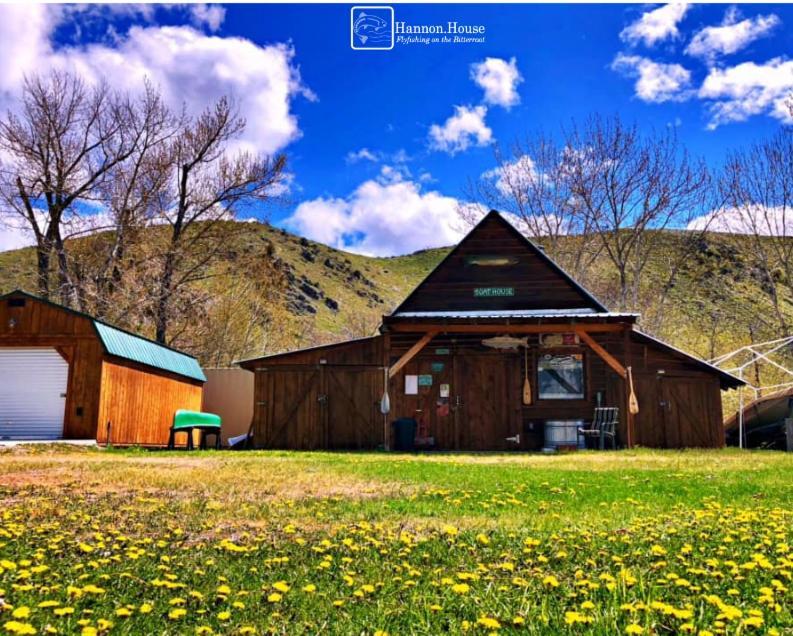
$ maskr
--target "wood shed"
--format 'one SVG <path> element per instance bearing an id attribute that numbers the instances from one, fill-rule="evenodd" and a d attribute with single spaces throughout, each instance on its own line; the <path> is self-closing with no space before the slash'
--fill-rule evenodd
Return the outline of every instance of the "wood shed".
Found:
<path id="1" fill-rule="evenodd" d="M 253 427 L 256 446 L 268 448 L 325 449 L 390 447 L 393 439 L 391 421 L 406 416 L 418 421 L 417 440 L 427 448 L 463 450 L 536 450 L 546 446 L 550 429 L 572 430 L 592 419 L 596 406 L 619 408 L 618 444 L 625 447 L 642 446 L 669 448 L 724 446 L 720 390 L 740 387 L 741 380 L 705 362 L 639 331 L 635 325 L 638 314 L 611 312 L 498 213 L 492 210 L 391 314 L 384 317 L 377 336 L 242 361 L 241 366 L 255 374 Z M 635 415 L 628 410 L 630 368 L 640 409 Z M 391 410 L 382 415 L 380 405 L 387 389 Z M 530 399 L 524 399 L 523 386 L 528 378 Z M 500 348 L 499 343 L 517 341 L 520 346 Z"/>
<path id="2" fill-rule="evenodd" d="M 94 439 L 103 444 L 166 446 L 174 412 L 180 408 L 200 410 L 205 378 L 196 358 L 62 306 L 21 291 L 15 291 L 0 297 L 0 439 Z"/>

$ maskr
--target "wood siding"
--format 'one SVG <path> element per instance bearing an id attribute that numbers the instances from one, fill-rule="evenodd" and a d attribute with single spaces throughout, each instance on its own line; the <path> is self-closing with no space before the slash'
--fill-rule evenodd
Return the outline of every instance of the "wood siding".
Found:
<path id="1" fill-rule="evenodd" d="M 585 345 L 541 350 L 538 335 L 529 335 L 529 370 L 534 402 L 528 406 L 522 404 L 521 390 L 525 371 L 522 352 L 497 351 L 481 346 L 481 336 L 466 334 L 439 334 L 388 383 L 392 409 L 385 423 L 377 408 L 382 394 L 382 364 L 394 364 L 422 335 L 396 332 L 385 336 L 314 349 L 246 363 L 246 368 L 255 369 L 255 428 L 257 445 L 278 448 L 375 448 L 381 445 L 386 433 L 392 444 L 389 423 L 399 417 L 416 417 L 424 434 L 434 438 L 436 448 L 451 450 L 537 450 L 543 446 L 543 427 L 546 420 L 591 419 L 599 393 L 602 405 L 620 407 L 619 445 L 627 442 L 626 397 L 625 382 L 594 352 Z M 631 339 L 630 357 L 640 409 L 634 423 L 635 445 L 674 448 L 693 446 L 718 447 L 723 445 L 719 378 L 687 359 L 646 342 Z M 540 400 L 537 391 L 537 358 L 545 353 L 583 353 L 586 397 L 580 400 Z M 625 340 L 621 333 L 593 335 L 604 349 L 621 361 L 625 359 Z M 405 395 L 405 379 L 405 375 L 432 375 L 432 385 L 419 387 L 417 395 Z M 440 398 L 440 385 L 449 384 L 448 410 Z M 506 441 L 520 432 L 520 445 Z"/>
<path id="2" fill-rule="evenodd" d="M 69 375 L 64 420 L 64 439 L 90 439 L 95 437 L 100 397 L 99 392 L 103 352 L 90 319 L 28 297 L 19 297 L 19 302 L 24 301 L 24 306 L 11 306 L 7 299 L 0 302 L 0 347 L 55 347 L 69 364 Z"/>
<path id="3" fill-rule="evenodd" d="M 106 440 L 106 422 L 112 421 L 111 442 L 118 444 L 139 444 L 166 445 L 174 411 L 178 408 L 201 409 L 201 383 L 122 360 L 115 360 L 106 356 L 91 319 L 62 307 L 22 295 L 0 301 L 0 347 L 54 347 L 69 364 L 69 370 L 64 420 L 64 439 L 94 439 L 103 444 Z"/>
<path id="4" fill-rule="evenodd" d="M 119 445 L 163 446 L 167 444 L 174 413 L 177 409 L 200 410 L 202 405 L 202 383 L 171 375 L 155 373 L 150 369 L 120 360 L 107 359 L 102 363 L 101 392 L 97 438 L 98 443 L 107 443 L 107 423 L 110 422 L 110 442 Z"/>
<path id="5" fill-rule="evenodd" d="M 542 309 L 599 308 L 592 300 L 545 258 L 538 248 L 533 247 L 499 215 L 489 215 L 449 255 L 398 308 L 396 312 L 423 311 Z M 515 264 L 499 266 L 479 266 L 468 264 L 469 257 L 492 255 L 515 259 Z M 501 287 L 514 289 L 514 296 L 474 297 L 474 288 Z"/>

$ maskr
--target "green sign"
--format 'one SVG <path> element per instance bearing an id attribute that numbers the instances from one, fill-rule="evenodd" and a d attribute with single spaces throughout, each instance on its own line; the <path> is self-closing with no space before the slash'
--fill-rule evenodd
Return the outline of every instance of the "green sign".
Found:
<path id="1" fill-rule="evenodd" d="M 431 369 L 433 373 L 442 373 L 444 369 L 445 366 L 443 362 L 432 362 L 431 365 Z"/>
<path id="2" fill-rule="evenodd" d="M 450 349 L 448 348 L 436 348 L 435 351 L 436 355 L 449 355 L 450 353 Z"/>
<path id="3" fill-rule="evenodd" d="M 515 291 L 513 287 L 484 287 L 480 288 L 475 288 L 473 293 L 474 297 L 511 297 L 515 295 Z"/>
<path id="4" fill-rule="evenodd" d="M 423 375 L 418 375 L 418 386 L 432 386 L 433 382 L 433 376 L 430 374 Z"/>

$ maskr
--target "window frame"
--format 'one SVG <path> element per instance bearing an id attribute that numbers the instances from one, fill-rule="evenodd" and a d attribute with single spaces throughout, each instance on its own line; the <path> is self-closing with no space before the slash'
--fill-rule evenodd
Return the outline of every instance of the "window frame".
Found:
<path id="1" fill-rule="evenodd" d="M 588 401 L 589 393 L 589 384 L 588 357 L 585 349 L 577 346 L 564 347 L 540 348 L 537 353 L 534 366 L 534 374 L 536 385 L 536 399 L 545 403 L 554 402 L 570 405 L 577 403 L 584 403 Z M 540 371 L 540 364 L 544 355 L 549 355 L 557 357 L 576 355 L 581 355 L 582 389 L 582 393 L 571 397 L 561 397 L 557 396 L 549 397 L 543 397 L 541 394 Z"/>

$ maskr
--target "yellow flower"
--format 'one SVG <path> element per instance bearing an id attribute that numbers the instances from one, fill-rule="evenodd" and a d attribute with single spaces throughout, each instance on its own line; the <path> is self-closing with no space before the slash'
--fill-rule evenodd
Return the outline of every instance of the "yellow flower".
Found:
<path id="1" fill-rule="evenodd" d="M 477 624 L 488 629 L 499 629 L 501 626 L 498 620 L 490 617 L 481 617 L 477 620 Z"/>
<path id="2" fill-rule="evenodd" d="M 152 605 L 148 603 L 142 603 L 138 609 L 138 611 L 142 614 L 146 614 L 150 613 L 153 609 Z"/>
<path id="3" fill-rule="evenodd" d="M 54 614 L 57 616 L 63 616 L 73 614 L 75 610 L 71 607 L 59 607 L 54 609 Z"/>
<path id="4" fill-rule="evenodd" d="M 211 627 L 207 626 L 200 626 L 196 628 L 196 634 L 212 634 L 214 633 Z"/>
<path id="5" fill-rule="evenodd" d="M 482 545 L 487 545 L 490 543 L 490 539 L 484 534 L 479 533 L 476 537 L 477 542 L 481 544 Z"/>
<path id="6" fill-rule="evenodd" d="M 285 581 L 279 581 L 274 584 L 273 585 L 272 587 L 279 592 L 285 593 L 289 591 L 290 587 Z"/>
<path id="7" fill-rule="evenodd" d="M 554 575 L 549 575 L 543 578 L 543 585 L 553 588 L 559 587 L 559 581 Z"/>
<path id="8" fill-rule="evenodd" d="M 312 584 L 306 584 L 302 589 L 303 591 L 307 593 L 311 593 L 315 592 L 317 588 L 316 585 Z"/>
<path id="9" fill-rule="evenodd" d="M 520 616 L 515 616 L 512 621 L 513 625 L 521 625 L 525 624 L 525 620 L 524 618 Z"/>
<path id="10" fill-rule="evenodd" d="M 470 590 L 470 585 L 463 583 L 454 584 L 451 589 L 454 593 L 461 594 L 467 594 Z"/>
<path id="11" fill-rule="evenodd" d="M 21 606 L 16 608 L 12 611 L 12 616 L 15 618 L 24 619 L 29 617 L 31 612 L 29 607 L 25 606 Z"/>
<path id="12" fill-rule="evenodd" d="M 283 597 L 282 594 L 281 594 L 277 592 L 273 592 L 267 596 L 267 601 L 271 603 L 276 603 L 281 601 Z"/>
<path id="13" fill-rule="evenodd" d="M 231 588 L 227 585 L 220 585 L 217 589 L 217 594 L 220 595 L 229 595 L 231 592 Z"/>
<path id="14" fill-rule="evenodd" d="M 81 631 L 81 636 L 97 636 L 98 632 L 99 631 L 95 628 L 91 626 L 84 626 Z"/>
<path id="15" fill-rule="evenodd" d="M 632 623 L 627 626 L 625 630 L 625 634 L 642 634 L 644 630 L 641 626 L 635 623 Z"/>
<path id="16" fill-rule="evenodd" d="M 242 634 L 248 635 L 249 634 L 256 634 L 256 628 L 252 626 L 244 626 L 240 628 L 239 633 Z"/>
<path id="17" fill-rule="evenodd" d="M 123 617 L 128 617 L 132 615 L 132 613 L 129 609 L 125 608 L 118 608 L 115 613 L 116 616 Z"/>
<path id="18" fill-rule="evenodd" d="M 7 621 L 4 625 L 4 629 L 8 632 L 13 634 L 24 635 L 29 635 L 36 634 L 36 629 L 30 624 L 17 621 Z"/>
<path id="19" fill-rule="evenodd" d="M 229 620 L 231 616 L 231 612 L 229 611 L 222 611 L 217 614 L 218 621 L 219 620 L 224 621 Z"/>
<path id="20" fill-rule="evenodd" d="M 168 618 L 172 620 L 177 620 L 183 617 L 187 614 L 187 610 L 183 608 L 175 608 L 170 610 L 168 614 Z"/>

